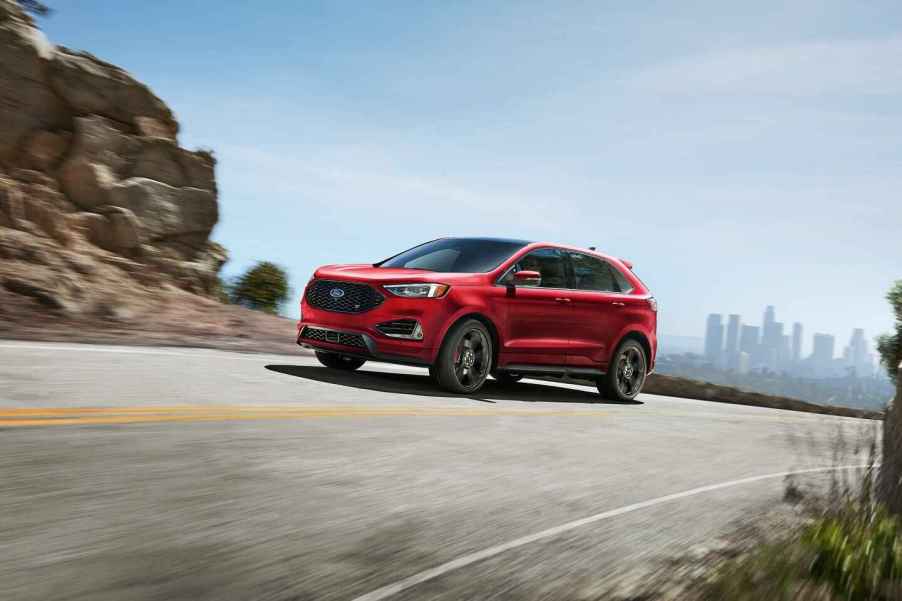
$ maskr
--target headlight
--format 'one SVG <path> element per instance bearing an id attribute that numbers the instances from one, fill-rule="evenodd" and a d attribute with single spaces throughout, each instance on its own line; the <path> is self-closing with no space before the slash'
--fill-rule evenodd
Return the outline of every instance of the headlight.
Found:
<path id="1" fill-rule="evenodd" d="M 389 285 L 383 286 L 387 291 L 394 295 L 409 298 L 436 298 L 444 296 L 447 292 L 450 286 L 443 284 L 398 284 L 396 285 Z"/>

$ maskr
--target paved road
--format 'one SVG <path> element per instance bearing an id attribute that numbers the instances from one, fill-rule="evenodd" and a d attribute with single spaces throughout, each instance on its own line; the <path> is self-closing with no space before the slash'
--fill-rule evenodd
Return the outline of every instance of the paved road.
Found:
<path id="1" fill-rule="evenodd" d="M 491 383 L 473 399 L 446 395 L 433 388 L 424 371 L 372 364 L 352 375 L 329 372 L 306 355 L 272 356 L 210 351 L 0 342 L 0 600 L 227 600 L 594 599 L 624 572 L 723 534 L 735 520 L 761 511 L 781 499 L 782 472 L 832 464 L 827 443 L 840 425 L 852 431 L 862 424 L 853 420 L 645 395 L 632 404 L 603 404 L 590 387 L 529 381 L 505 389 Z"/>

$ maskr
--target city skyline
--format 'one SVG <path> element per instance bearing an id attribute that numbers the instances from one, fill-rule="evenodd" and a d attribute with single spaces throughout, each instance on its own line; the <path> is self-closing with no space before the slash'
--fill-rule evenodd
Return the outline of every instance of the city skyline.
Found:
<path id="1" fill-rule="evenodd" d="M 811 377 L 832 377 L 849 373 L 862 377 L 874 376 L 878 363 L 862 328 L 853 328 L 848 342 L 841 353 L 837 353 L 837 334 L 822 332 L 813 332 L 810 336 L 811 342 L 810 353 L 805 351 L 805 327 L 800 321 L 794 321 L 789 329 L 786 322 L 777 321 L 775 305 L 766 305 L 760 326 L 743 322 L 743 316 L 737 313 L 728 314 L 725 321 L 723 313 L 711 313 L 707 316 L 704 339 L 704 358 L 718 368 L 747 373 L 754 370 L 765 370 L 773 372 L 784 372 Z"/>

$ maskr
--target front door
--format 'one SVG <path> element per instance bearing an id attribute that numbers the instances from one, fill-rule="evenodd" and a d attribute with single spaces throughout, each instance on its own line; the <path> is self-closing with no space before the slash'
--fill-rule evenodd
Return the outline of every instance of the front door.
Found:
<path id="1" fill-rule="evenodd" d="M 499 283 L 510 284 L 513 272 L 526 270 L 540 272 L 541 280 L 538 286 L 509 286 L 501 303 L 506 317 L 503 324 L 507 332 L 502 336 L 504 343 L 499 359 L 500 366 L 511 364 L 551 365 L 566 365 L 572 326 L 572 311 L 565 259 L 562 251 L 554 248 L 540 248 L 525 255 L 502 277 Z"/>

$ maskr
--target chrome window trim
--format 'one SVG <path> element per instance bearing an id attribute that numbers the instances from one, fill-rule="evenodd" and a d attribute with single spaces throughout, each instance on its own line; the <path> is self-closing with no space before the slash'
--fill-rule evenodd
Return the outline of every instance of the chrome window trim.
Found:
<path id="1" fill-rule="evenodd" d="M 505 284 L 501 282 L 511 271 L 522 258 L 527 256 L 535 251 L 545 249 L 552 249 L 557 250 L 562 253 L 571 253 L 580 254 L 604 262 L 611 269 L 616 269 L 607 261 L 601 258 L 576 251 L 549 246 L 544 246 L 535 248 L 524 254 L 501 274 L 492 285 L 506 288 L 513 287 L 534 290 L 554 290 L 608 294 L 627 297 L 640 298 L 638 295 L 634 295 L 635 287 L 631 288 L 629 292 L 623 292 L 592 290 L 586 290 L 575 288 L 564 288 L 533 286 L 513 286 L 510 284 Z"/>

